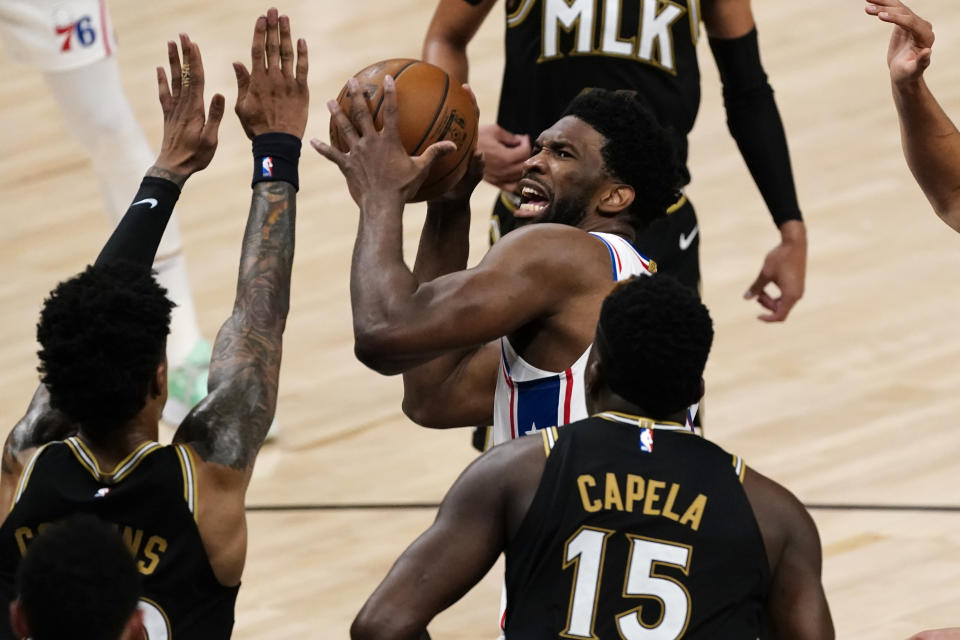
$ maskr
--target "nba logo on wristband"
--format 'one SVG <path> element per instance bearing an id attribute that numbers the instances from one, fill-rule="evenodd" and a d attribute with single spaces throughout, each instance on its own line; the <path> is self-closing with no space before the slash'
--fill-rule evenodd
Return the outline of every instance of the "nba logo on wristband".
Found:
<path id="1" fill-rule="evenodd" d="M 266 177 L 273 177 L 273 162 L 272 157 L 267 156 L 263 158 L 262 163 L 262 171 L 261 176 Z"/>

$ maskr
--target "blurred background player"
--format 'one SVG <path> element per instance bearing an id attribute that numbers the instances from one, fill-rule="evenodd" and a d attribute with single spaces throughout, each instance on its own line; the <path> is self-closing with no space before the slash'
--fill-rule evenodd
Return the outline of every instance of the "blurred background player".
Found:
<path id="1" fill-rule="evenodd" d="M 907 162 L 912 172 L 935 211 L 949 226 L 960 232 L 960 132 L 938 103 L 926 83 L 923 75 L 931 60 L 934 32 L 931 24 L 919 16 L 898 0 L 869 0 L 865 7 L 867 13 L 894 25 L 887 56 L 894 99 L 900 120 L 902 143 Z"/>
<path id="2" fill-rule="evenodd" d="M 469 466 L 448 492 L 431 527 L 404 552 L 358 614 L 350 634 L 356 640 L 415 638 L 433 617 L 456 601 L 486 574 L 502 550 L 506 552 L 507 598 L 505 629 L 507 639 L 576 638 L 790 638 L 794 640 L 831 640 L 835 635 L 821 580 L 821 548 L 816 526 L 801 503 L 789 491 L 746 466 L 742 459 L 691 433 L 676 419 L 703 394 L 703 371 L 713 338 L 711 317 L 692 291 L 668 276 L 656 275 L 621 282 L 604 301 L 587 370 L 587 404 L 592 417 L 493 448 Z"/>
<path id="3" fill-rule="evenodd" d="M 806 261 L 806 234 L 794 186 L 785 133 L 760 58 L 757 35 L 749 0 L 677 0 L 673 2 L 643 2 L 639 0 L 505 0 L 506 22 L 504 71 L 497 122 L 480 128 L 478 146 L 485 156 L 487 181 L 503 190 L 494 208 L 492 241 L 514 228 L 525 216 L 518 211 L 520 192 L 517 184 L 535 137 L 554 122 L 573 97 L 586 87 L 634 90 L 647 101 L 663 125 L 672 129 L 682 163 L 687 163 L 687 135 L 694 124 L 700 101 L 700 80 L 696 49 L 703 21 L 722 80 L 729 128 L 781 234 L 781 242 L 766 255 L 760 273 L 744 296 L 756 299 L 766 310 L 760 320 L 783 321 L 804 291 Z M 673 275 L 695 290 L 700 282 L 698 223 L 692 205 L 684 195 L 669 208 L 671 215 L 645 229 L 634 241 L 640 252 L 654 260 L 661 272 Z M 440 0 L 423 44 L 423 58 L 446 69 L 463 83 L 468 79 L 467 45 L 497 0 Z M 772 281 L 780 290 L 780 295 L 768 293 L 764 287 Z"/>
<path id="4" fill-rule="evenodd" d="M 235 602 L 246 558 L 247 538 L 245 499 L 256 458 L 274 416 L 292 270 L 299 149 L 308 116 L 307 47 L 301 39 L 294 49 L 288 19 L 273 9 L 257 20 L 252 43 L 252 71 L 235 62 L 238 91 L 236 112 L 253 145 L 255 167 L 272 157 L 273 175 L 255 174 L 233 309 L 215 340 L 208 395 L 184 418 L 169 447 L 157 443 L 159 418 L 167 396 L 167 363 L 164 350 L 172 304 L 149 270 L 184 181 L 211 162 L 224 109 L 224 96 L 214 95 L 207 118 L 203 102 L 204 72 L 198 47 L 182 34 L 183 65 L 174 44 L 170 43 L 170 84 L 163 69 L 157 71 L 165 139 L 155 165 L 148 170 L 134 201 L 92 266 L 57 286 L 45 302 L 38 325 L 41 383 L 26 414 L 7 437 L 0 469 L 0 506 L 8 514 L 0 527 L 0 594 L 13 598 L 13 579 L 22 555 L 44 525 L 74 513 L 94 513 L 121 528 L 143 577 L 144 621 L 151 638 L 226 639 L 232 634 Z M 0 619 L 0 639 L 6 625 Z"/>
<path id="5" fill-rule="evenodd" d="M 10 620 L 17 637 L 38 640 L 61 640 L 65 638 L 79 638 L 103 640 L 140 640 L 144 638 L 143 617 L 137 606 L 141 591 L 140 577 L 133 556 L 115 528 L 90 515 L 76 515 L 51 525 L 32 542 L 18 569 L 16 581 L 17 599 L 10 604 Z"/>
<path id="6" fill-rule="evenodd" d="M 116 40 L 106 0 L 0 0 L 0 40 L 8 57 L 41 70 L 68 129 L 90 160 L 98 179 L 106 211 L 115 224 L 120 221 L 143 174 L 152 163 L 154 157 L 123 90 L 116 55 Z M 211 348 L 200 332 L 183 252 L 178 219 L 174 217 L 169 223 L 154 264 L 158 279 L 176 306 L 172 314 L 170 336 L 167 344 L 170 396 L 164 411 L 164 420 L 179 425 L 189 409 L 205 395 Z"/>

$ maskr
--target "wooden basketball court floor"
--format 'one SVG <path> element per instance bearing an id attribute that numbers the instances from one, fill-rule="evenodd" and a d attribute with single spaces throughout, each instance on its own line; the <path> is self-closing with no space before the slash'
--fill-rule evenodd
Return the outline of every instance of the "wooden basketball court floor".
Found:
<path id="1" fill-rule="evenodd" d="M 812 509 L 824 545 L 824 579 L 839 638 L 903 638 L 920 628 L 960 624 L 960 442 L 956 416 L 960 410 L 959 237 L 936 219 L 904 166 L 884 58 L 890 29 L 863 14 L 861 0 L 812 0 L 803 3 L 755 2 L 764 61 L 788 132 L 799 194 L 810 232 L 807 293 L 786 324 L 770 326 L 755 320 L 759 308 L 740 298 L 778 237 L 725 126 L 717 74 L 705 41 L 700 41 L 704 100 L 691 144 L 692 198 L 701 217 L 704 296 L 716 322 L 716 341 L 708 367 L 708 435 L 812 504 L 844 507 Z M 401 550 L 431 522 L 434 504 L 473 456 L 467 431 L 433 432 L 416 427 L 400 414 L 401 380 L 381 377 L 358 364 L 352 354 L 347 274 L 357 215 L 338 171 L 306 147 L 301 167 L 297 253 L 280 395 L 281 437 L 262 452 L 249 495 L 250 507 L 296 505 L 345 507 L 251 512 L 249 558 L 237 609 L 236 638 L 345 638 L 351 619 Z M 0 247 L 0 422 L 9 427 L 20 416 L 37 381 L 34 330 L 39 304 L 50 287 L 90 262 L 109 231 L 94 175 L 65 128 L 39 74 L 0 57 Z M 247 59 L 252 21 L 267 7 L 253 2 L 124 1 L 112 4 L 126 91 L 155 149 L 161 128 L 153 68 L 164 63 L 164 42 L 185 30 L 202 46 L 210 91 L 235 96 L 230 61 Z M 307 136 L 327 137 L 326 103 L 351 73 L 377 59 L 417 55 L 434 4 L 427 0 L 291 0 L 281 7 L 310 45 L 312 106 Z M 231 308 L 240 240 L 249 202 L 249 146 L 233 114 L 226 114 L 219 152 L 210 168 L 190 181 L 178 206 L 201 325 L 211 338 Z M 960 10 L 950 2 L 915 0 L 916 9 L 934 22 L 938 36 L 928 80 L 949 112 L 960 119 L 960 85 L 952 62 L 960 56 Z M 475 590 L 430 626 L 436 638 L 490 638 L 494 631 L 501 569 L 495 569 Z M 472 79 L 486 122 L 495 115 L 502 64 L 502 6 L 497 7 L 471 46 Z M 483 185 L 474 197 L 473 262 L 485 251 L 486 218 L 494 191 Z M 409 206 L 405 234 L 412 259 L 424 208 Z M 370 504 L 405 505 L 412 508 L 353 508 Z"/>

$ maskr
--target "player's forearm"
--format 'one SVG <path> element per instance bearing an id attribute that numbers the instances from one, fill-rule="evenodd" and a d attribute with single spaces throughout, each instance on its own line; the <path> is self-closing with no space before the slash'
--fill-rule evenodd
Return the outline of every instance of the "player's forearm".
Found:
<path id="1" fill-rule="evenodd" d="M 147 172 L 132 203 L 104 246 L 96 260 L 97 264 L 121 261 L 132 262 L 149 267 L 153 262 L 162 237 L 187 176 L 178 174 L 153 166 Z"/>
<path id="2" fill-rule="evenodd" d="M 418 282 L 425 282 L 446 274 L 466 268 L 469 255 L 470 210 L 469 201 L 452 203 L 437 201 L 428 203 L 427 215 L 422 231 L 413 273 Z"/>
<path id="3" fill-rule="evenodd" d="M 908 165 L 924 193 L 939 216 L 952 227 L 960 231 L 960 132 L 941 107 L 922 78 L 912 82 L 893 85 L 894 99 L 900 119 L 902 144 Z"/>
<path id="4" fill-rule="evenodd" d="M 289 308 L 290 286 L 294 249 L 296 206 L 296 190 L 292 184 L 278 181 L 257 183 L 253 188 L 252 201 L 242 247 L 236 297 L 232 314 L 222 326 L 214 343 L 208 382 L 209 394 L 182 424 L 176 440 L 191 443 L 204 460 L 239 469 L 251 469 L 257 453 L 265 438 L 275 413 L 282 351 L 282 337 Z"/>
<path id="5" fill-rule="evenodd" d="M 780 228 L 786 221 L 802 219 L 795 188 L 786 136 L 773 93 L 761 64 L 756 29 L 743 36 L 732 39 L 711 39 L 710 43 L 721 75 L 728 127 L 776 225 Z"/>
<path id="6" fill-rule="evenodd" d="M 399 330 L 407 331 L 416 324 L 414 295 L 419 283 L 403 259 L 402 238 L 402 203 L 375 202 L 361 206 L 359 227 L 351 265 L 351 304 L 353 316 L 356 355 L 364 364 L 385 375 L 396 374 L 427 359 L 417 361 L 418 354 L 406 344 L 399 344 L 395 338 Z"/>
<path id="7" fill-rule="evenodd" d="M 469 74 L 469 65 L 466 50 L 466 43 L 461 44 L 442 38 L 428 35 L 423 45 L 423 60 L 443 69 L 461 84 L 468 82 Z"/>

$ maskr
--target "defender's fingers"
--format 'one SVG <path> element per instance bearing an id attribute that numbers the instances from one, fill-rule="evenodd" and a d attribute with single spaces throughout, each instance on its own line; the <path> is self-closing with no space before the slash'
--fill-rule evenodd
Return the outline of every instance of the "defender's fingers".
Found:
<path id="1" fill-rule="evenodd" d="M 351 99 L 349 116 L 354 126 L 358 128 L 362 136 L 369 136 L 374 135 L 376 131 L 367 101 L 359 82 L 354 76 L 348 80 L 348 94 Z M 386 81 L 384 84 L 386 88 Z"/>
<path id="2" fill-rule="evenodd" d="M 335 164 L 342 169 L 346 158 L 345 154 L 318 139 L 311 139 L 311 146 L 320 154 Z"/>
<path id="3" fill-rule="evenodd" d="M 294 51 L 291 34 L 289 16 L 281 15 L 279 19 L 280 55 L 281 67 L 283 75 L 288 78 L 292 78 L 294 73 Z"/>
<path id="4" fill-rule="evenodd" d="M 213 97 L 210 104 L 208 116 L 201 135 L 207 142 L 215 144 L 218 138 L 218 130 L 225 111 L 225 97 L 221 94 L 217 93 Z"/>
<path id="5" fill-rule="evenodd" d="M 168 84 L 165 71 L 162 67 L 157 67 L 157 78 L 159 99 L 163 113 L 166 115 L 172 107 L 172 98 Z"/>
<path id="6" fill-rule="evenodd" d="M 254 75 L 265 71 L 265 42 L 267 27 L 267 20 L 265 16 L 261 16 L 256 20 L 251 49 L 251 70 Z"/>
<path id="7" fill-rule="evenodd" d="M 250 85 L 250 73 L 242 63 L 234 61 L 233 66 L 236 76 L 238 93 L 237 94 L 237 102 L 240 103 L 245 99 Z"/>
<path id="8" fill-rule="evenodd" d="M 333 121 L 340 133 L 341 138 L 348 148 L 352 148 L 359 137 L 357 132 L 350 120 L 336 101 L 330 100 L 327 104 Z"/>
<path id="9" fill-rule="evenodd" d="M 307 88 L 307 80 L 309 64 L 308 57 L 308 47 L 305 39 L 300 38 L 297 43 L 296 79 L 302 90 Z"/>
<path id="10" fill-rule="evenodd" d="M 189 48 L 191 55 L 191 82 L 192 86 L 191 91 L 191 99 L 194 101 L 197 108 L 202 109 L 203 105 L 203 94 L 205 83 L 205 77 L 202 59 L 199 47 L 195 42 L 191 42 Z"/>
<path id="11" fill-rule="evenodd" d="M 178 100 L 181 90 L 181 76 L 182 72 L 178 49 L 176 43 L 172 41 L 168 41 L 168 57 L 170 68 L 171 78 L 170 78 L 172 90 L 171 93 L 173 100 Z"/>
<path id="12" fill-rule="evenodd" d="M 764 288 L 772 279 L 762 271 L 761 272 L 745 293 L 744 296 L 745 299 L 752 299 L 764 293 Z"/>
<path id="13" fill-rule="evenodd" d="M 266 53 L 267 71 L 280 71 L 280 49 L 278 28 L 279 22 L 278 12 L 276 8 L 272 8 L 268 10 L 266 20 Z"/>

